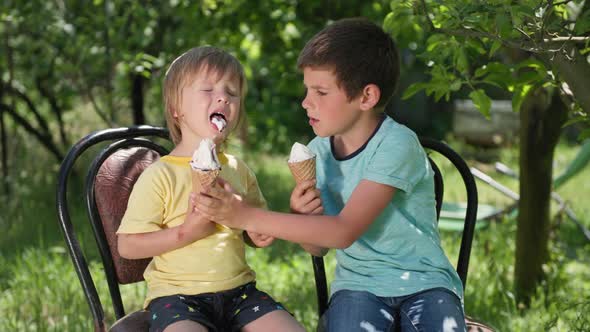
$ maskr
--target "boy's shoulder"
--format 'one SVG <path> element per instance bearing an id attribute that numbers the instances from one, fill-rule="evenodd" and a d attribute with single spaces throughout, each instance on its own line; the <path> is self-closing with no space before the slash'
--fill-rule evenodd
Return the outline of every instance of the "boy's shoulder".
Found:
<path id="1" fill-rule="evenodd" d="M 397 142 L 401 143 L 405 141 L 413 143 L 420 143 L 417 134 L 411 129 L 404 125 L 397 122 L 388 116 L 383 122 L 380 129 L 377 133 L 376 138 L 381 141 L 392 142 Z"/>

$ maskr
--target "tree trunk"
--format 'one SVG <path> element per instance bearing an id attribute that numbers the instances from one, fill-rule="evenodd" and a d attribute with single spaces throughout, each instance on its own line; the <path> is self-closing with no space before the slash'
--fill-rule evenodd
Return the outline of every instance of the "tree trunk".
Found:
<path id="1" fill-rule="evenodd" d="M 131 79 L 131 97 L 132 103 L 133 121 L 134 125 L 140 125 L 145 124 L 144 107 L 144 84 L 145 80 L 144 77 L 138 74 L 132 74 Z"/>
<path id="2" fill-rule="evenodd" d="M 544 88 L 537 88 L 528 95 L 523 103 L 520 113 L 520 182 L 519 187 L 520 193 L 514 274 L 515 278 L 515 289 L 517 302 L 528 306 L 537 286 L 544 276 L 542 266 L 548 259 L 548 248 L 550 217 L 550 196 L 552 184 L 552 166 L 555 147 L 558 141 L 562 126 L 567 118 L 567 110 L 560 97 L 558 91 L 550 91 Z"/>
<path id="3" fill-rule="evenodd" d="M 577 48 L 569 44 L 564 51 L 555 53 L 550 59 L 548 55 L 545 58 L 545 62 L 550 64 L 562 80 L 566 82 L 574 95 L 577 102 L 586 113 L 590 113 L 590 93 L 588 93 L 588 87 L 590 84 L 590 65 L 585 56 L 581 55 Z"/>

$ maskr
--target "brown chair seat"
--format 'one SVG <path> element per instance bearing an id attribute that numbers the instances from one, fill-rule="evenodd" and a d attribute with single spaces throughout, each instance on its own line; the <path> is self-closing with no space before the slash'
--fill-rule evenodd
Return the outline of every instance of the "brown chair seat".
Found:
<path id="1" fill-rule="evenodd" d="M 148 331 L 149 327 L 149 322 L 150 316 L 149 312 L 144 310 L 140 310 L 131 313 L 116 321 L 109 330 L 111 332 L 129 332 L 144 331 Z"/>

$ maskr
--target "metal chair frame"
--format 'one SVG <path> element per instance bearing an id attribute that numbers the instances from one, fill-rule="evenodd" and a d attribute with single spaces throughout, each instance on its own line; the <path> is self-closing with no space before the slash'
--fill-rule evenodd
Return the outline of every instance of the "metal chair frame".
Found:
<path id="1" fill-rule="evenodd" d="M 89 305 L 93 318 L 95 331 L 106 331 L 104 311 L 98 293 L 83 252 L 77 239 L 68 206 L 67 197 L 67 189 L 68 179 L 78 158 L 89 148 L 103 142 L 108 141 L 114 142 L 101 151 L 91 164 L 86 179 L 86 205 L 89 219 L 91 223 L 93 232 L 102 260 L 115 314 L 117 319 L 122 318 L 125 314 L 113 261 L 101 221 L 97 211 L 94 193 L 94 181 L 100 167 L 107 158 L 118 150 L 131 147 L 144 147 L 155 150 L 161 155 L 169 153 L 164 147 L 149 140 L 137 137 L 157 137 L 170 139 L 166 128 L 147 126 L 137 126 L 135 127 L 108 129 L 94 132 L 81 139 L 68 152 L 61 165 L 58 175 L 58 186 L 56 196 L 56 202 L 59 224 L 65 239 L 67 248 Z"/>

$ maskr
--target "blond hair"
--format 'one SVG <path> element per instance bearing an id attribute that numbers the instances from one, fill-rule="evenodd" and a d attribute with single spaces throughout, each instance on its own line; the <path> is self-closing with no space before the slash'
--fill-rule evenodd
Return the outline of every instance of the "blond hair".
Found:
<path id="1" fill-rule="evenodd" d="M 244 112 L 244 99 L 246 94 L 247 86 L 243 68 L 239 61 L 232 55 L 225 51 L 215 47 L 209 46 L 202 46 L 193 48 L 179 56 L 172 62 L 165 75 L 163 87 L 163 95 L 165 110 L 165 116 L 171 139 L 176 145 L 181 141 L 182 137 L 179 120 L 174 114 L 179 112 L 182 98 L 182 91 L 185 86 L 193 82 L 197 74 L 204 70 L 206 75 L 212 74 L 223 75 L 228 74 L 233 78 L 237 78 L 239 82 L 240 108 L 236 127 L 238 127 L 242 121 Z"/>

